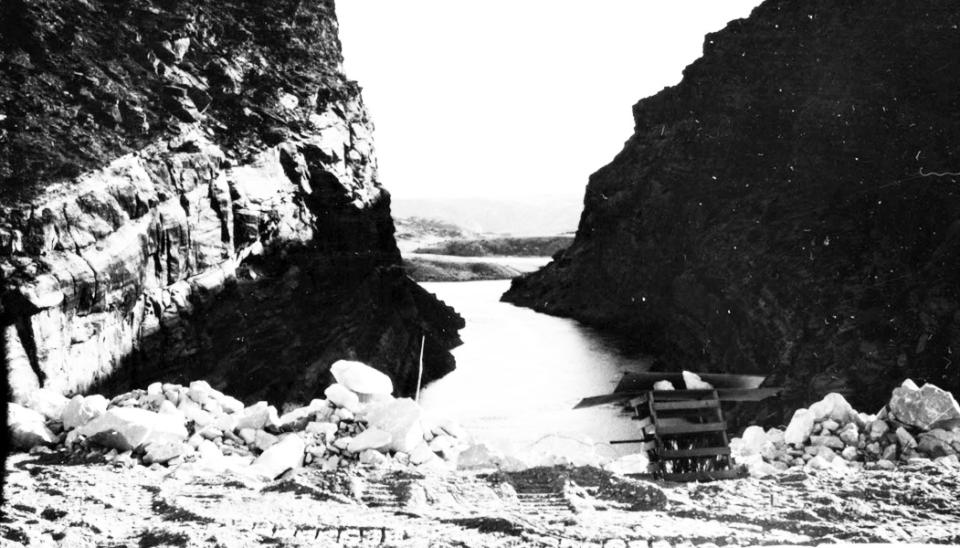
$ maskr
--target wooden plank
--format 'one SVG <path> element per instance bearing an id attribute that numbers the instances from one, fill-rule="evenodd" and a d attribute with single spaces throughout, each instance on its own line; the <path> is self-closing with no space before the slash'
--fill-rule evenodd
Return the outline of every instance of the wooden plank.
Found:
<path id="1" fill-rule="evenodd" d="M 638 421 L 638 427 L 642 429 L 646 429 L 648 427 L 653 425 L 652 419 L 649 417 L 645 417 L 638 419 L 634 419 Z"/>
<path id="2" fill-rule="evenodd" d="M 642 372 L 640 373 L 625 373 L 614 392 L 620 392 L 644 390 L 651 390 L 655 382 L 662 380 L 670 381 L 676 387 L 680 388 L 685 387 L 681 372 Z M 719 389 L 731 388 L 752 389 L 760 387 L 766 378 L 765 376 L 757 375 L 723 374 L 711 373 L 698 373 L 702 380 Z"/>
<path id="3" fill-rule="evenodd" d="M 726 427 L 725 421 L 720 422 L 708 423 L 696 423 L 678 424 L 662 425 L 658 424 L 656 431 L 661 436 L 668 436 L 708 432 L 718 432 L 725 431 Z"/>
<path id="4" fill-rule="evenodd" d="M 719 406 L 719 401 L 714 399 L 709 400 L 690 400 L 668 401 L 658 401 L 654 403 L 654 406 L 657 411 L 690 410 L 714 408 Z"/>
<path id="5" fill-rule="evenodd" d="M 611 403 L 626 402 L 636 396 L 646 392 L 635 391 L 633 392 L 615 393 L 589 397 L 584 398 L 574 406 L 574 409 L 586 408 Z"/>
<path id="6" fill-rule="evenodd" d="M 768 398 L 777 396 L 784 389 L 781 387 L 763 387 L 765 388 L 747 389 L 717 389 L 718 398 L 722 401 L 738 401 L 743 402 L 747 401 L 752 402 L 761 401 Z"/>
<path id="7" fill-rule="evenodd" d="M 744 477 L 744 472 L 740 468 L 735 469 L 708 471 L 680 473 L 667 473 L 663 474 L 663 479 L 667 481 L 677 482 L 708 481 L 724 479 L 735 479 Z"/>
<path id="8" fill-rule="evenodd" d="M 636 439 L 632 440 L 612 440 L 609 442 L 611 445 L 624 444 L 641 444 L 641 449 L 648 451 L 655 449 L 657 443 L 653 440 L 641 439 Z"/>
<path id="9" fill-rule="evenodd" d="M 700 448 L 678 450 L 666 450 L 661 453 L 660 458 L 665 459 L 672 459 L 713 456 L 730 455 L 730 447 L 702 447 Z"/>
<path id="10" fill-rule="evenodd" d="M 760 401 L 777 395 L 784 389 L 781 387 L 766 387 L 751 389 L 717 389 L 718 398 L 722 401 Z M 586 408 L 611 403 L 625 403 L 633 398 L 650 392 L 650 390 L 633 390 L 584 398 L 574 406 L 574 409 Z M 683 399 L 682 396 L 690 391 L 673 391 L 681 393 L 672 398 L 664 396 L 669 399 Z M 697 391 L 704 393 L 708 391 Z"/>

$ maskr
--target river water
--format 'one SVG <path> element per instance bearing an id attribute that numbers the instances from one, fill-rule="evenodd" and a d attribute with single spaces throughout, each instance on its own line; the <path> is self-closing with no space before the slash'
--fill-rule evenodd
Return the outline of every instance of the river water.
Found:
<path id="1" fill-rule="evenodd" d="M 457 370 L 425 388 L 420 400 L 426 410 L 455 418 L 469 431 L 476 441 L 532 464 L 549 463 L 553 457 L 564 457 L 576 463 L 608 459 L 633 452 L 637 445 L 609 445 L 610 440 L 638 438 L 636 424 L 614 404 L 579 410 L 571 409 L 582 397 L 610 393 L 624 372 L 644 370 L 650 361 L 622 341 L 602 334 L 573 320 L 554 317 L 500 302 L 500 296 L 509 288 L 509 281 L 422 283 L 425 288 L 456 309 L 467 321 L 461 333 L 464 344 L 453 352 L 457 360 Z"/>

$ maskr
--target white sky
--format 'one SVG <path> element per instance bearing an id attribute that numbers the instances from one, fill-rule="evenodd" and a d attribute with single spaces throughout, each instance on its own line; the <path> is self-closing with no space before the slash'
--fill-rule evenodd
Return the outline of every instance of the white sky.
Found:
<path id="1" fill-rule="evenodd" d="M 375 125 L 381 180 L 396 198 L 479 197 L 508 199 L 516 196 L 569 195 L 580 199 L 589 175 L 610 161 L 633 131 L 632 104 L 680 80 L 683 68 L 701 55 L 704 34 L 723 28 L 729 20 L 747 16 L 757 0 L 341 0 L 337 4 L 347 75 L 360 82 Z"/>

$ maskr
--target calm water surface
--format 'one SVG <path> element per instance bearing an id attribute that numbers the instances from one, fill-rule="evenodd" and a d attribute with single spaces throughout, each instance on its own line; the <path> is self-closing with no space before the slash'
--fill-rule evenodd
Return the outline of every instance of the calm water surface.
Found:
<path id="1" fill-rule="evenodd" d="M 456 371 L 424 389 L 421 402 L 427 410 L 456 418 L 477 440 L 506 453 L 535 463 L 550 454 L 582 459 L 590 455 L 609 458 L 632 452 L 629 445 L 608 445 L 608 440 L 637 438 L 636 424 L 613 405 L 577 410 L 571 409 L 582 397 L 610 393 L 624 372 L 644 370 L 649 360 L 622 342 L 603 335 L 572 320 L 554 317 L 500 302 L 500 296 L 509 288 L 509 281 L 480 281 L 476 282 L 422 283 L 424 287 L 455 308 L 467 321 L 461 333 L 464 344 L 454 351 L 458 366 Z"/>

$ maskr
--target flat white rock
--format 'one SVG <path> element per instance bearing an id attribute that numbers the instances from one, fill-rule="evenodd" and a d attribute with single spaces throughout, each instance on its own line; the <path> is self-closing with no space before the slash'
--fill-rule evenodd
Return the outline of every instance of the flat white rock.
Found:
<path id="1" fill-rule="evenodd" d="M 340 360 L 331 366 L 331 372 L 338 383 L 350 390 L 359 394 L 377 394 L 388 395 L 393 393 L 393 385 L 390 377 L 376 369 L 358 361 Z"/>

